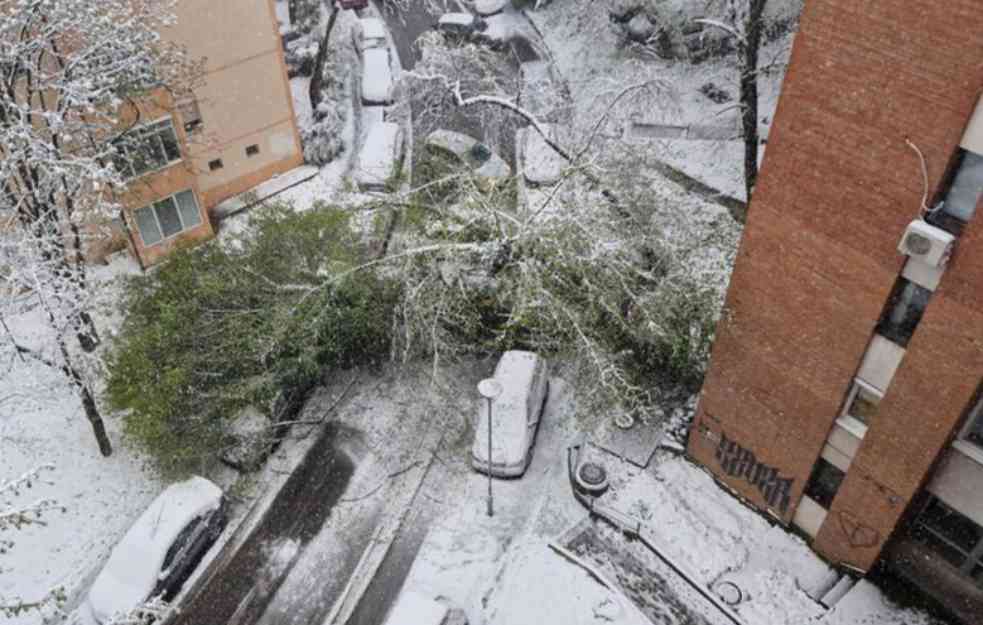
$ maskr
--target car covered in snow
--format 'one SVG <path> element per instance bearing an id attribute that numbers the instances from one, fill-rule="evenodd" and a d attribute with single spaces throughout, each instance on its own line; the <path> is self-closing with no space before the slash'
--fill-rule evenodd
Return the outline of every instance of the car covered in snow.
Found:
<path id="1" fill-rule="evenodd" d="M 402 592 L 387 616 L 384 625 L 468 625 L 467 617 L 464 612 L 441 597 L 434 599 L 412 590 Z"/>
<path id="2" fill-rule="evenodd" d="M 92 616 L 100 623 L 105 623 L 114 615 L 127 613 L 151 598 L 160 597 L 166 601 L 172 600 L 224 528 L 225 516 L 222 490 L 207 479 L 195 476 L 185 481 L 173 484 L 163 491 L 141 515 L 115 547 L 89 591 L 86 601 Z"/>
<path id="3" fill-rule="evenodd" d="M 397 124 L 390 122 L 377 122 L 370 126 L 360 152 L 355 175 L 355 182 L 361 191 L 386 191 L 390 182 L 396 178 L 403 158 L 404 142 L 402 129 Z"/>
<path id="4" fill-rule="evenodd" d="M 511 0 L 475 0 L 474 5 L 475 11 L 482 16 L 491 16 L 502 12 L 511 2 Z"/>
<path id="5" fill-rule="evenodd" d="M 517 477 L 523 474 L 531 461 L 535 439 L 549 390 L 548 365 L 546 360 L 534 353 L 526 351 L 512 350 L 504 353 L 496 366 L 493 377 L 501 386 L 501 393 L 491 401 L 491 421 L 489 421 L 489 408 L 487 399 L 480 399 L 471 458 L 472 466 L 478 471 L 501 477 Z M 491 428 L 491 449 L 489 458 L 489 424 Z"/>
<path id="6" fill-rule="evenodd" d="M 393 77 L 389 47 L 375 47 L 364 50 L 363 55 L 363 67 L 361 92 L 363 105 L 369 106 L 376 105 L 390 105 L 393 100 Z"/>
<path id="7" fill-rule="evenodd" d="M 352 29 L 353 37 L 355 46 L 359 53 L 364 53 L 368 49 L 388 47 L 385 26 L 381 19 L 375 18 L 363 18 L 357 21 L 358 26 Z"/>
<path id="8" fill-rule="evenodd" d="M 479 187 L 483 190 L 487 191 L 501 181 L 510 178 L 512 173 L 511 167 L 499 156 L 492 151 L 488 146 L 469 136 L 458 132 L 439 128 L 428 135 L 425 144 L 425 149 L 429 154 L 447 159 L 470 168 L 478 179 Z"/>
<path id="9" fill-rule="evenodd" d="M 438 20 L 435 28 L 449 38 L 453 40 L 463 41 L 470 40 L 486 44 L 493 44 L 497 42 L 484 34 L 488 27 L 487 22 L 479 16 L 465 12 L 444 13 Z"/>

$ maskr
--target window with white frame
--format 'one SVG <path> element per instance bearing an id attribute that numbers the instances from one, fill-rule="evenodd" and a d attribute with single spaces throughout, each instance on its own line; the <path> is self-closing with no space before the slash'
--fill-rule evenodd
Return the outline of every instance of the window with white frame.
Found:
<path id="1" fill-rule="evenodd" d="M 150 205 L 137 209 L 134 214 L 138 229 L 145 246 L 151 246 L 200 224 L 201 220 L 199 207 L 192 191 L 186 190 L 169 197 L 164 198 Z"/>
<path id="2" fill-rule="evenodd" d="M 126 178 L 133 178 L 164 167 L 181 159 L 178 139 L 171 120 L 168 118 L 132 129 L 114 143 L 118 154 L 114 158 L 115 167 Z"/>
<path id="3" fill-rule="evenodd" d="M 883 395 L 879 390 L 859 379 L 855 379 L 844 406 L 841 416 L 854 419 L 867 426 L 876 412 L 880 401 Z"/>

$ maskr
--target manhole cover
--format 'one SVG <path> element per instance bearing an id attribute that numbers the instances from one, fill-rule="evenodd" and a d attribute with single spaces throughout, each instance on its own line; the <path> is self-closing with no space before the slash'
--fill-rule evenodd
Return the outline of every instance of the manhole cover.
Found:
<path id="1" fill-rule="evenodd" d="M 593 486 L 597 486 L 603 484 L 606 480 L 606 471 L 599 465 L 595 463 L 584 463 L 579 470 L 581 480 L 588 485 Z"/>
<path id="2" fill-rule="evenodd" d="M 738 585 L 730 581 L 722 581 L 715 586 L 714 590 L 718 597 L 725 603 L 731 606 L 739 604 L 743 599 L 743 593 Z"/>

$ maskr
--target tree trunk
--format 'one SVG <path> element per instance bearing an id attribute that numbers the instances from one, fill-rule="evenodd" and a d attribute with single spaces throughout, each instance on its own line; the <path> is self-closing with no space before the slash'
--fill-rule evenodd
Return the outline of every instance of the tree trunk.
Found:
<path id="1" fill-rule="evenodd" d="M 312 78 L 309 88 L 309 96 L 312 108 L 317 120 L 317 108 L 321 99 L 321 89 L 323 81 L 323 71 L 324 65 L 328 51 L 328 45 L 331 33 L 335 24 L 338 12 L 337 4 L 333 5 L 328 24 L 318 49 Z"/>
<path id="2" fill-rule="evenodd" d="M 112 455 L 112 446 L 107 434 L 102 417 L 90 388 L 78 370 L 74 365 L 64 340 L 59 337 L 58 341 L 60 350 L 64 363 L 62 370 L 71 382 L 82 401 L 84 412 L 92 427 L 101 454 L 105 457 Z"/>
<path id="3" fill-rule="evenodd" d="M 747 0 L 749 4 L 746 22 L 744 26 L 744 40 L 738 42 L 739 65 L 741 70 L 740 83 L 740 95 L 742 110 L 742 131 L 744 142 L 744 173 L 746 192 L 746 201 L 749 207 L 758 172 L 758 147 L 759 143 L 758 124 L 758 101 L 757 76 L 758 56 L 763 24 L 761 18 L 766 0 Z"/>

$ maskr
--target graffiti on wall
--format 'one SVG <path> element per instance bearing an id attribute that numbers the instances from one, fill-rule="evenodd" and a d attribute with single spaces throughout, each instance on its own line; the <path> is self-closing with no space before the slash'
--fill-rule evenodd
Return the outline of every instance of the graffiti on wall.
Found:
<path id="1" fill-rule="evenodd" d="M 763 497 L 768 506 L 777 509 L 783 516 L 788 509 L 793 478 L 782 478 L 777 468 L 769 466 L 757 460 L 753 452 L 742 447 L 736 441 L 728 439 L 726 434 L 721 433 L 716 452 L 716 458 L 725 474 L 729 476 L 744 479 L 757 488 Z"/>

